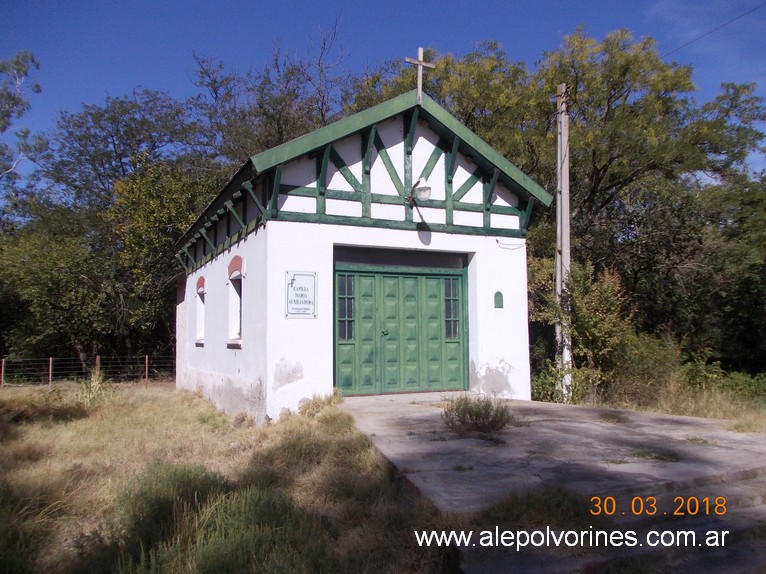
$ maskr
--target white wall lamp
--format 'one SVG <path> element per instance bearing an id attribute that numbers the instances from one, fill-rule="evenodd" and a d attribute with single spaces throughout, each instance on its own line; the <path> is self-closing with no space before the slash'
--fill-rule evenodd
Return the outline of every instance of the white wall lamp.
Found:
<path id="1" fill-rule="evenodd" d="M 426 178 L 420 177 L 412 187 L 407 198 L 407 201 L 411 208 L 415 208 L 416 202 L 425 201 L 429 199 L 431 194 L 431 187 L 428 186 Z"/>

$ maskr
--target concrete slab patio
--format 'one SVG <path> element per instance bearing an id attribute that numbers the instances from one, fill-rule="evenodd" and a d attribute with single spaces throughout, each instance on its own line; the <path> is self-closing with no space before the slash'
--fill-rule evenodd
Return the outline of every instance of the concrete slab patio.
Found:
<path id="1" fill-rule="evenodd" d="M 757 433 L 739 433 L 726 430 L 726 421 L 521 401 L 508 401 L 520 424 L 498 433 L 494 440 L 458 437 L 444 429 L 441 414 L 444 402 L 455 393 L 423 393 L 346 398 L 340 407 L 353 415 L 358 426 L 396 469 L 443 512 L 476 512 L 513 494 L 522 494 L 538 488 L 557 485 L 585 496 L 612 496 L 617 500 L 619 513 L 624 511 L 634 495 L 656 496 L 660 512 L 673 514 L 676 496 L 727 497 L 728 505 L 726 517 L 712 517 L 718 526 L 734 529 L 766 528 L 766 435 Z M 467 571 L 491 571 L 486 563 L 478 569 L 463 568 Z M 507 569 L 508 563 L 500 564 L 497 571 Z"/>

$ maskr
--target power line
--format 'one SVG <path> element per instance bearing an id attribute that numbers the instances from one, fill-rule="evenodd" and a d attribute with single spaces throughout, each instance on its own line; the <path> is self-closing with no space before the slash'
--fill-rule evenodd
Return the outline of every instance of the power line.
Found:
<path id="1" fill-rule="evenodd" d="M 678 47 L 662 55 L 663 58 L 678 51 L 719 30 L 759 9 L 766 5 L 766 1 L 744 13 L 739 15 L 732 19 L 701 35 Z"/>

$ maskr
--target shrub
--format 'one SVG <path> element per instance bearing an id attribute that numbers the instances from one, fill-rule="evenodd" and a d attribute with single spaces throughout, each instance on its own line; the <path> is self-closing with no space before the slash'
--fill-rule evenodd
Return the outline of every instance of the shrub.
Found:
<path id="1" fill-rule="evenodd" d="M 693 389 L 699 391 L 703 391 L 718 387 L 725 374 L 719 362 L 715 361 L 710 361 L 711 352 L 706 350 L 692 355 L 689 361 L 684 364 L 684 378 L 687 384 Z"/>
<path id="2" fill-rule="evenodd" d="M 593 404 L 597 403 L 602 394 L 602 390 L 606 380 L 604 373 L 598 369 L 587 367 L 571 368 L 571 402 L 574 404 L 580 404 L 584 403 Z"/>
<path id="3" fill-rule="evenodd" d="M 507 404 L 500 400 L 485 397 L 473 398 L 464 395 L 449 400 L 442 413 L 445 426 L 449 429 L 459 434 L 464 435 L 474 432 L 493 432 L 501 430 L 506 427 L 514 421 L 513 417 Z"/>
<path id="4" fill-rule="evenodd" d="M 549 361 L 545 361 L 544 365 L 541 371 L 532 375 L 532 386 L 531 390 L 532 400 L 539 401 L 557 403 L 564 403 L 564 398 L 558 387 L 560 376 L 558 369 Z"/>
<path id="5" fill-rule="evenodd" d="M 576 404 L 587 402 L 596 402 L 605 379 L 603 373 L 597 369 L 586 367 L 575 367 L 570 370 L 571 384 L 571 393 L 570 402 Z M 559 403 L 565 403 L 563 394 L 559 387 L 562 376 L 561 371 L 555 365 L 548 361 L 542 371 L 532 376 L 532 400 Z"/>
<path id="6" fill-rule="evenodd" d="M 754 376 L 740 372 L 729 372 L 720 380 L 720 385 L 723 390 L 732 392 L 738 396 L 747 399 L 757 399 L 766 397 L 766 373 L 760 373 Z"/>
<path id="7" fill-rule="evenodd" d="M 89 407 L 98 400 L 106 398 L 114 391 L 110 381 L 106 379 L 100 368 L 97 367 L 90 371 L 90 376 L 82 381 L 80 387 L 80 391 L 78 395 L 79 400 L 87 407 Z"/>
<path id="8" fill-rule="evenodd" d="M 681 374 L 680 350 L 674 342 L 651 335 L 631 333 L 624 340 L 615 354 L 614 366 L 601 398 L 613 404 L 645 407 L 655 405 L 662 390 Z"/>

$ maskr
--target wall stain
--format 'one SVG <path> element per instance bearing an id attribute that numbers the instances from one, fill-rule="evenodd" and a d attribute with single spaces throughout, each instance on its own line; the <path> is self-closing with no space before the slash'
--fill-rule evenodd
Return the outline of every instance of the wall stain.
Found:
<path id="1" fill-rule="evenodd" d="M 282 357 L 276 366 L 274 376 L 274 383 L 273 387 L 275 390 L 287 385 L 303 379 L 304 375 L 302 364 L 300 362 L 292 363 L 288 362 L 285 357 Z"/>
<path id="2" fill-rule="evenodd" d="M 478 369 L 475 362 L 471 360 L 470 386 L 473 391 L 503 398 L 511 398 L 512 392 L 511 375 L 514 370 L 513 366 L 501 359 L 495 367 L 485 364 Z"/>

